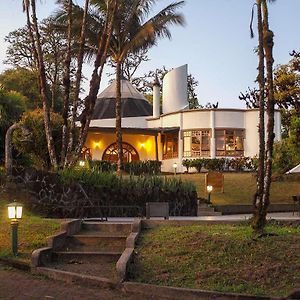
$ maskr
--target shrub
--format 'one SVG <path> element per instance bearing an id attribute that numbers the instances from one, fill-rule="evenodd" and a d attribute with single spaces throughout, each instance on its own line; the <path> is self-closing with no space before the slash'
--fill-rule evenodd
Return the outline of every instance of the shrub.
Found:
<path id="1" fill-rule="evenodd" d="M 55 173 L 51 173 L 39 171 L 25 171 L 16 178 L 21 178 L 26 179 L 25 186 L 32 196 L 31 208 L 45 214 L 49 217 L 62 217 L 66 218 L 85 217 L 98 217 L 102 214 L 98 207 L 115 207 L 106 213 L 110 216 L 120 216 L 117 207 L 139 207 L 144 213 L 146 202 L 169 202 L 170 212 L 171 215 L 196 215 L 197 203 L 197 195 L 195 185 L 189 182 L 184 182 L 175 177 L 169 178 L 158 176 L 125 176 L 119 177 L 112 173 L 105 173 L 97 172 L 86 169 L 68 169 Z M 130 209 L 122 216 L 137 216 Z"/>
<path id="2" fill-rule="evenodd" d="M 146 161 L 135 161 L 127 163 L 124 164 L 124 171 L 130 174 L 135 175 L 147 175 L 145 174 L 152 175 L 156 175 L 161 173 L 161 164 L 163 164 L 159 161 L 153 161 L 150 160 Z"/>
<path id="3" fill-rule="evenodd" d="M 212 171 L 224 171 L 225 169 L 227 160 L 224 158 L 219 158 L 221 159 L 215 158 L 211 159 L 205 159 L 204 162 L 204 166 L 207 170 Z"/>
<path id="4" fill-rule="evenodd" d="M 189 159 L 186 159 L 182 161 L 182 164 L 185 168 L 186 166 L 187 172 L 188 173 L 189 173 L 189 169 L 193 166 L 192 165 L 193 160 Z"/>
<path id="5" fill-rule="evenodd" d="M 199 174 L 200 173 L 202 168 L 204 164 L 204 159 L 195 159 L 191 161 L 191 167 L 197 168 L 196 169 Z"/>
<path id="6" fill-rule="evenodd" d="M 18 152 L 25 156 L 29 156 L 29 157 L 33 163 L 33 165 L 39 168 L 48 168 L 49 164 L 49 159 L 47 143 L 45 134 L 44 123 L 44 114 L 42 109 L 37 109 L 33 111 L 26 112 L 22 115 L 20 123 L 27 128 L 30 133 L 29 136 L 24 137 L 21 130 L 16 130 L 13 135 L 13 143 Z M 55 142 L 55 147 L 56 153 L 60 153 L 61 145 L 61 130 L 63 122 L 61 115 L 51 112 L 51 121 L 53 138 Z"/>

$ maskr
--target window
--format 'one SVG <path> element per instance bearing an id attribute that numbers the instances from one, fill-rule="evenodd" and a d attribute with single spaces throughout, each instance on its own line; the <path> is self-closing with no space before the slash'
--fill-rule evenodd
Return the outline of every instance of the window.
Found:
<path id="1" fill-rule="evenodd" d="M 163 140 L 163 159 L 177 158 L 178 156 L 178 133 L 167 133 L 169 134 L 164 134 L 163 137 L 162 142 Z"/>
<path id="2" fill-rule="evenodd" d="M 184 157 L 206 157 L 210 156 L 210 131 L 208 130 L 196 130 L 192 131 L 184 131 L 183 133 L 183 137 L 184 143 L 183 141 L 184 151 Z"/>
<path id="3" fill-rule="evenodd" d="M 123 156 L 123 160 L 124 162 L 139 161 L 139 156 L 137 152 L 130 144 L 126 143 L 122 143 Z M 102 159 L 103 160 L 116 162 L 118 159 L 118 147 L 117 143 L 114 143 L 108 147 L 104 152 Z"/>
<path id="4" fill-rule="evenodd" d="M 243 156 L 244 154 L 244 130 L 236 129 L 225 129 L 219 130 L 219 129 L 215 131 L 216 141 L 216 156 Z"/>

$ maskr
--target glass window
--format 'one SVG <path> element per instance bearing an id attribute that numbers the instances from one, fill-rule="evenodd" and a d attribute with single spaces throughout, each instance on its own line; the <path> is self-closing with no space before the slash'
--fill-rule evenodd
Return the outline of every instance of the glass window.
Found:
<path id="1" fill-rule="evenodd" d="M 208 130 L 196 130 L 192 131 L 185 131 L 184 130 L 183 135 L 184 143 L 183 141 L 184 151 L 184 157 L 195 157 L 210 156 L 210 131 Z"/>
<path id="2" fill-rule="evenodd" d="M 164 134 L 163 137 L 163 159 L 176 158 L 178 157 L 178 133 L 171 133 L 169 134 Z"/>
<path id="3" fill-rule="evenodd" d="M 244 154 L 244 130 L 223 129 L 221 130 L 216 130 L 215 134 L 216 138 L 216 156 L 243 156 Z"/>

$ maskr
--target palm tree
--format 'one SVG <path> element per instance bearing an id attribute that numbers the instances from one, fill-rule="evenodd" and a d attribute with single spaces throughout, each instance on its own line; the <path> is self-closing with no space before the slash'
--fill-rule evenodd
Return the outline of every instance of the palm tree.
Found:
<path id="1" fill-rule="evenodd" d="M 171 35 L 169 28 L 170 25 L 184 25 L 184 16 L 176 11 L 184 4 L 184 1 L 173 3 L 164 8 L 155 15 L 149 18 L 149 16 L 156 2 L 151 0 L 119 0 L 118 7 L 117 15 L 115 20 L 113 33 L 110 46 L 111 57 L 116 62 L 116 132 L 118 148 L 118 166 L 117 170 L 119 174 L 123 167 L 122 133 L 121 118 L 121 87 L 122 65 L 129 53 L 134 53 L 139 51 L 142 49 L 147 49 L 156 44 L 158 39 L 166 37 L 170 39 Z"/>
<path id="2" fill-rule="evenodd" d="M 109 54 L 114 61 L 116 66 L 116 132 L 118 147 L 118 172 L 120 172 L 123 166 L 122 134 L 121 119 L 121 88 L 122 64 L 129 54 L 148 49 L 152 46 L 156 44 L 159 38 L 171 38 L 171 32 L 168 30 L 170 25 L 184 25 L 184 17 L 180 14 L 175 12 L 184 4 L 184 1 L 177 2 L 170 4 L 153 16 L 149 17 L 152 10 L 157 1 L 153 0 L 118 0 L 116 14 L 113 25 L 113 30 L 109 47 Z M 92 57 L 95 53 L 95 46 L 98 42 L 99 31 L 103 26 L 103 16 L 107 7 L 104 0 L 91 0 L 91 5 L 93 9 L 90 10 L 88 16 L 86 16 L 87 20 L 86 40 L 89 45 L 85 49 L 85 54 L 88 59 Z M 59 22 L 66 24 L 67 16 L 66 9 L 58 12 L 55 18 Z M 74 20 L 84 18 L 85 12 L 76 6 L 73 10 L 74 15 Z M 74 28 L 74 32 L 79 32 L 78 28 Z"/>
<path id="3" fill-rule="evenodd" d="M 274 128 L 274 99 L 273 76 L 273 42 L 273 32 L 269 30 L 267 0 L 257 0 L 256 3 L 257 8 L 258 30 L 258 51 L 259 61 L 257 81 L 259 85 L 259 106 L 260 110 L 259 117 L 259 162 L 257 178 L 257 190 L 253 198 L 254 209 L 252 225 L 253 229 L 258 232 L 263 231 L 266 221 L 267 209 L 269 205 L 269 200 L 271 180 L 272 156 L 274 136 L 273 130 Z M 267 144 L 265 144 L 265 122 L 264 118 L 265 110 L 265 95 L 268 94 L 267 103 L 267 113 L 268 117 L 267 132 Z M 265 62 L 266 60 L 267 80 L 265 80 Z M 251 27 L 251 35 L 253 38 L 253 32 Z M 276 0 L 269 0 L 269 2 L 273 2 Z"/>
<path id="4" fill-rule="evenodd" d="M 52 166 L 55 170 L 58 166 L 57 161 L 57 156 L 56 156 L 51 124 L 50 119 L 50 114 L 49 101 L 47 98 L 47 84 L 45 68 L 42 48 L 39 28 L 38 25 L 36 10 L 36 0 L 23 0 L 23 11 L 25 11 L 27 19 L 27 23 L 32 45 L 31 44 L 38 70 L 39 78 L 39 86 L 40 92 L 44 113 L 44 121 L 46 137 L 48 150 L 51 163 Z"/>

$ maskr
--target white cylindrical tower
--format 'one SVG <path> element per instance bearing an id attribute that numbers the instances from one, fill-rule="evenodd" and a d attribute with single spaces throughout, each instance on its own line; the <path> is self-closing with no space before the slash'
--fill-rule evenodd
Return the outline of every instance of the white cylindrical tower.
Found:
<path id="1" fill-rule="evenodd" d="M 153 85 L 153 116 L 154 118 L 158 118 L 160 115 L 160 84 L 157 76 L 155 76 L 155 79 Z"/>
<path id="2" fill-rule="evenodd" d="M 187 64 L 172 70 L 165 75 L 163 81 L 163 114 L 168 113 L 176 111 L 183 109 L 188 106 L 187 83 L 187 75 L 188 77 Z"/>

